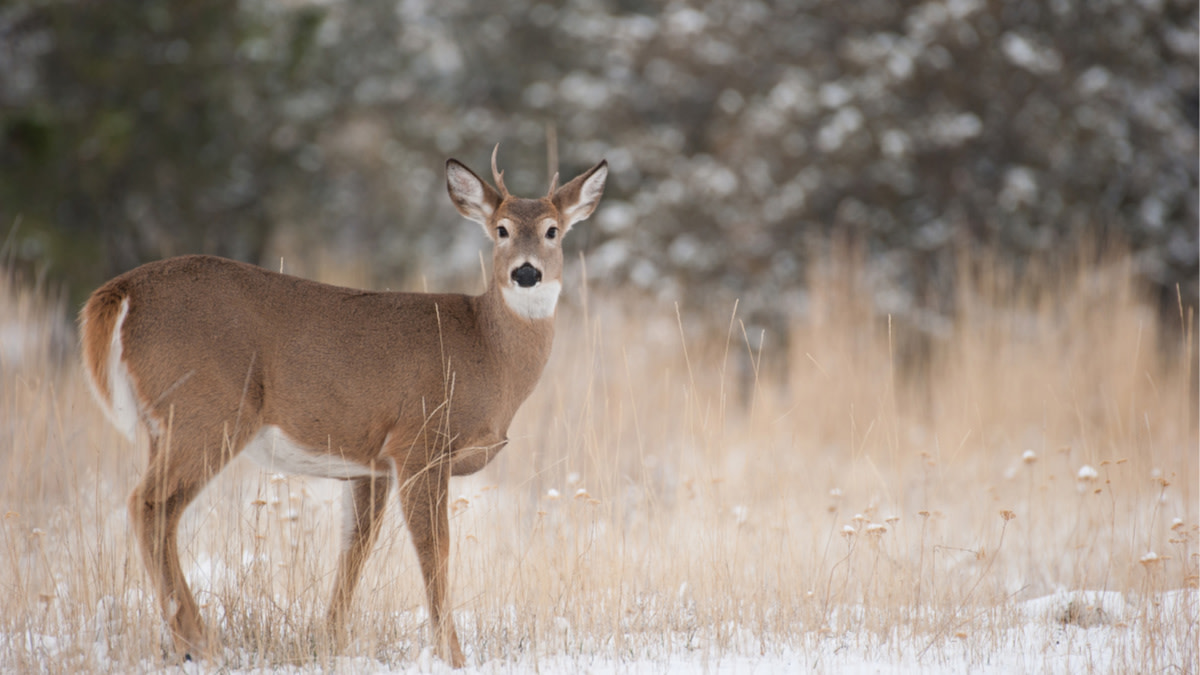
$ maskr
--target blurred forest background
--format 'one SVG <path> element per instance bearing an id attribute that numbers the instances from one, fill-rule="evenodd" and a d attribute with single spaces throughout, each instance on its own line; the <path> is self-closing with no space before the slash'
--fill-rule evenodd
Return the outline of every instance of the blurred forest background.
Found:
<path id="1" fill-rule="evenodd" d="M 569 256 L 585 251 L 590 283 L 627 285 L 692 307 L 740 297 L 742 314 L 767 325 L 794 320 L 806 312 L 806 271 L 838 241 L 863 254 L 876 310 L 930 331 L 950 304 L 963 256 L 986 252 L 1015 270 L 1034 256 L 1076 255 L 1113 242 L 1132 250 L 1140 274 L 1175 315 L 1177 287 L 1185 304 L 1197 303 L 1198 20 L 1195 0 L 858 0 L 713 0 L 706 2 L 479 0 L 224 0 L 105 2 L 74 0 L 6 0 L 0 8 L 0 244 L 10 268 L 65 284 L 73 303 L 106 278 L 145 261 L 173 254 L 209 252 L 277 267 L 279 254 L 326 256 L 367 266 L 379 287 L 419 275 L 476 274 L 483 237 L 455 213 L 445 194 L 442 166 L 453 155 L 486 175 L 488 154 L 497 141 L 508 184 L 517 194 L 542 195 L 547 183 L 548 136 L 557 135 L 561 171 L 567 178 L 606 156 L 612 170 L 604 205 L 568 239 Z"/>

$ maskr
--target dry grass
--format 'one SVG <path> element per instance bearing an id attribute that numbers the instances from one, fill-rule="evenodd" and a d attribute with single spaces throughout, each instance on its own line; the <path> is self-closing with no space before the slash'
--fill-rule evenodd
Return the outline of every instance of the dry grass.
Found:
<path id="1" fill-rule="evenodd" d="M 546 659 L 633 661 L 693 652 L 716 661 L 731 655 L 810 654 L 836 643 L 885 660 L 983 665 L 1001 651 L 1027 653 L 1033 670 L 1055 630 L 1065 639 L 1094 627 L 1137 635 L 1098 660 L 1080 662 L 1075 672 L 1197 670 L 1197 593 L 1167 593 L 1197 587 L 1197 454 L 1195 318 L 1183 307 L 1177 325 L 1164 327 L 1132 286 L 1127 263 L 1117 260 L 1064 271 L 1029 269 L 1017 280 L 989 265 L 963 266 L 957 318 L 912 367 L 899 363 L 913 330 L 871 315 L 852 263 L 814 271 L 810 312 L 782 341 L 745 331 L 731 306 L 704 318 L 628 298 L 567 298 L 550 367 L 511 430 L 511 445 L 485 472 L 452 482 L 452 600 L 469 661 L 536 665 Z M 126 521 L 125 500 L 144 462 L 143 453 L 106 425 L 75 366 L 34 345 L 21 356 L 0 356 L 0 670 L 121 672 L 159 667 L 167 641 Z M 270 476 L 240 461 L 214 482 L 187 513 L 182 533 L 184 564 L 208 620 L 226 647 L 226 668 L 299 666 L 373 669 L 427 660 L 419 571 L 395 503 L 356 599 L 352 651 L 368 661 L 337 661 L 317 636 L 337 554 L 341 486 L 335 482 Z M 42 331 L 61 308 L 0 279 L 0 322 Z M 1029 599 L 1082 589 L 1116 592 L 1117 608 L 1095 595 L 1062 593 L 1030 633 Z"/>

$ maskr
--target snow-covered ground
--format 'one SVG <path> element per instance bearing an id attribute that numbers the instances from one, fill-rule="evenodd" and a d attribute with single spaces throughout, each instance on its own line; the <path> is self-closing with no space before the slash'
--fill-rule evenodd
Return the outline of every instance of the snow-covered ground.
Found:
<path id="1" fill-rule="evenodd" d="M 733 629 L 729 647 L 718 650 L 687 636 L 664 636 L 659 646 L 642 645 L 622 656 L 575 653 L 539 653 L 535 650 L 476 664 L 466 640 L 469 666 L 456 672 L 423 648 L 413 660 L 341 656 L 320 666 L 311 664 L 264 663 L 262 657 L 230 651 L 220 661 L 192 662 L 180 666 L 142 661 L 138 672 L 243 674 L 336 672 L 341 673 L 451 673 L 493 675 L 514 673 L 616 675 L 705 673 L 731 675 L 764 675 L 790 673 L 835 673 L 853 675 L 1046 673 L 1068 675 L 1083 673 L 1196 673 L 1198 669 L 1196 642 L 1200 593 L 1190 589 L 1139 599 L 1112 592 L 1064 592 L 1019 603 L 984 616 L 946 623 L 945 628 L 913 637 L 900 628 L 888 639 L 851 632 L 834 635 L 813 632 L 802 638 L 803 646 L 774 647 L 747 629 Z M 0 638 L 53 670 L 67 644 L 79 648 L 74 636 L 29 635 Z M 119 672 L 123 667 L 106 656 L 112 635 L 96 640 L 91 658 L 100 671 Z"/>

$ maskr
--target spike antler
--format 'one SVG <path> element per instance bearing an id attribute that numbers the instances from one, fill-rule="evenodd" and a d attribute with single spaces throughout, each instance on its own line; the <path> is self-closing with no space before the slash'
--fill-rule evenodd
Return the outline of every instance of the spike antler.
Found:
<path id="1" fill-rule="evenodd" d="M 559 177 L 559 173 L 555 172 L 551 179 L 549 189 L 546 198 L 552 198 L 558 186 Z"/>
<path id="2" fill-rule="evenodd" d="M 503 171 L 499 171 L 497 167 L 497 156 L 499 144 L 496 144 L 493 151 L 491 161 L 491 166 L 493 175 L 493 179 L 500 194 L 502 199 L 508 199 L 510 195 L 503 181 Z"/>

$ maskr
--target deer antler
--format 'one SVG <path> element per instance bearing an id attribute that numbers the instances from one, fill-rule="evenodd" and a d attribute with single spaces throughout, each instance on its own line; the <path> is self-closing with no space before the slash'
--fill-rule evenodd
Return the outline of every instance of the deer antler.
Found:
<path id="1" fill-rule="evenodd" d="M 559 177 L 559 173 L 555 172 L 551 179 L 548 192 L 547 194 L 547 198 L 552 198 L 558 186 Z"/>
<path id="2" fill-rule="evenodd" d="M 500 194 L 502 199 L 508 199 L 510 195 L 503 181 L 503 171 L 499 171 L 497 167 L 497 156 L 499 144 L 496 144 L 493 151 L 491 161 L 491 166 L 493 175 L 493 179 Z"/>

